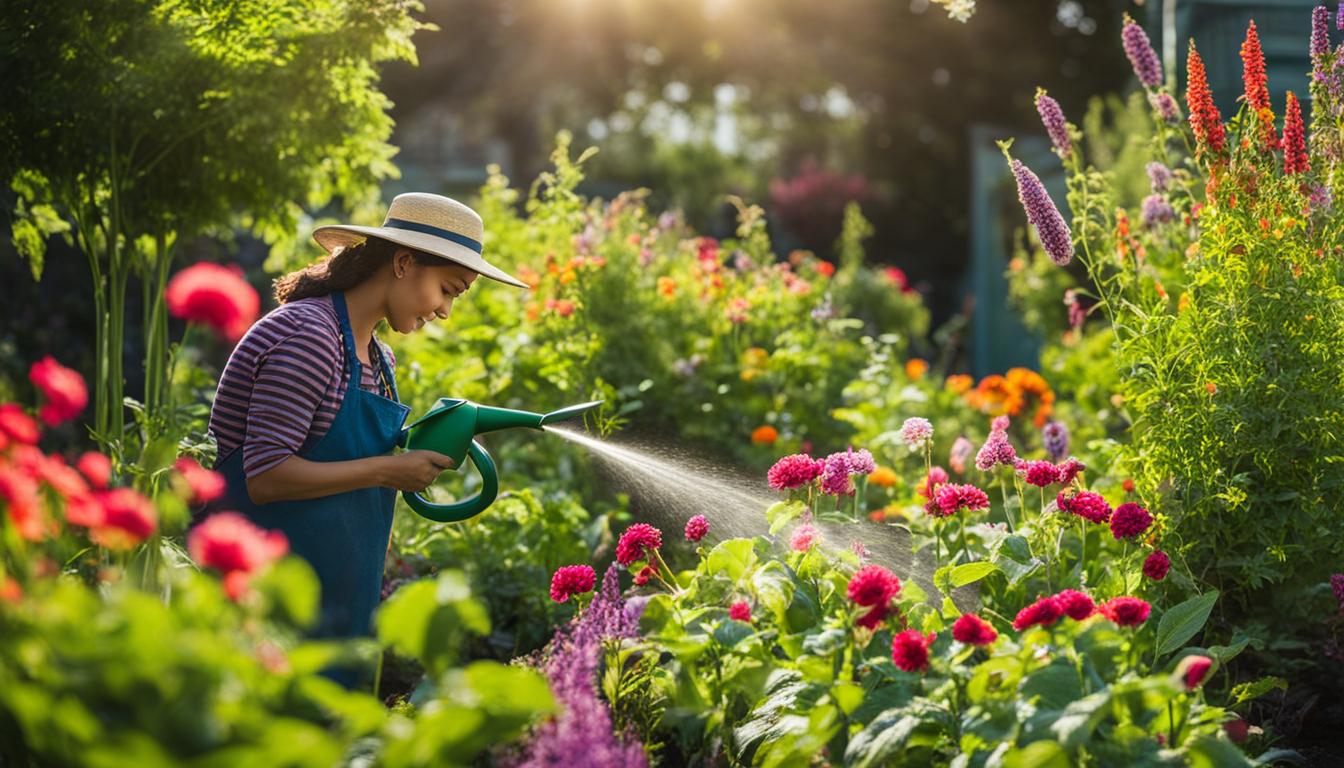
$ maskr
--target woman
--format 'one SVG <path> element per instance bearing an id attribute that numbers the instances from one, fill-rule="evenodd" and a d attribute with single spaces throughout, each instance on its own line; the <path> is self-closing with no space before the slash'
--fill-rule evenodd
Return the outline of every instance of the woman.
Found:
<path id="1" fill-rule="evenodd" d="M 374 336 L 374 327 L 383 319 L 397 332 L 410 334 L 436 318 L 447 318 L 453 303 L 480 275 L 521 288 L 527 286 L 481 257 L 483 227 L 480 217 L 467 206 L 442 196 L 410 192 L 394 198 L 382 227 L 323 226 L 313 236 L 329 253 L 323 260 L 275 281 L 277 308 L 258 321 L 237 345 L 224 370 L 212 408 L 210 426 L 219 446 L 216 469 L 224 475 L 228 489 L 220 508 L 238 509 L 262 527 L 283 531 L 293 552 L 311 563 L 321 584 L 321 619 L 312 634 L 319 637 L 356 637 L 370 634 L 371 616 L 378 603 L 397 491 L 423 491 L 453 460 L 427 449 L 392 453 L 409 409 L 398 401 L 391 350 Z"/>

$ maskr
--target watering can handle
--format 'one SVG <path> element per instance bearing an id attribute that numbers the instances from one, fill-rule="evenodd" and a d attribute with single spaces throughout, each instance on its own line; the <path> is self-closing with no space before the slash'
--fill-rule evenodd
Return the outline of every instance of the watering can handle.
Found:
<path id="1" fill-rule="evenodd" d="M 473 440 L 468 450 L 468 455 L 482 477 L 482 487 L 477 495 L 449 504 L 436 504 L 425 499 L 418 493 L 404 492 L 403 496 L 409 507 L 423 517 L 438 522 L 456 522 L 468 519 L 481 513 L 495 500 L 498 493 L 498 479 L 496 465 L 484 447 L 477 441 Z"/>

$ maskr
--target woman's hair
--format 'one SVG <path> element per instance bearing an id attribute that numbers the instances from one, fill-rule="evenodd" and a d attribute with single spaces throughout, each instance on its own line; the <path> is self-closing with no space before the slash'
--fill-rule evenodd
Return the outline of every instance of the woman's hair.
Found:
<path id="1" fill-rule="evenodd" d="M 375 237 L 368 237 L 362 243 L 334 248 L 330 254 L 310 265 L 277 278 L 274 282 L 274 295 L 277 303 L 282 304 L 306 298 L 323 296 L 352 288 L 370 277 L 391 260 L 399 249 L 411 250 L 417 264 L 433 266 L 447 263 L 443 259 Z"/>

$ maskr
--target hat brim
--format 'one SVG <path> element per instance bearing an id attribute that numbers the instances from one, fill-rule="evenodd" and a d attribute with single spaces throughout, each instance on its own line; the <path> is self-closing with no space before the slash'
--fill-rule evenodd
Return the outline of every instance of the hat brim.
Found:
<path id="1" fill-rule="evenodd" d="M 377 237 L 390 242 L 443 258 L 469 268 L 487 278 L 510 285 L 527 289 L 529 285 L 489 263 L 477 252 L 461 244 L 430 234 L 388 227 L 372 227 L 353 225 L 327 225 L 313 230 L 313 238 L 328 252 L 339 246 L 347 246 L 357 244 L 367 237 Z"/>

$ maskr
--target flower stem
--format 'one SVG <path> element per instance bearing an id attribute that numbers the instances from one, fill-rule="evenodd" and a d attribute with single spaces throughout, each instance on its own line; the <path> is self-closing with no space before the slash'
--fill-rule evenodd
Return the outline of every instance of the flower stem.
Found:
<path id="1" fill-rule="evenodd" d="M 967 562 L 971 562 L 973 560 L 967 544 L 965 520 L 965 512 L 959 516 L 960 538 L 962 551 L 964 552 Z"/>

